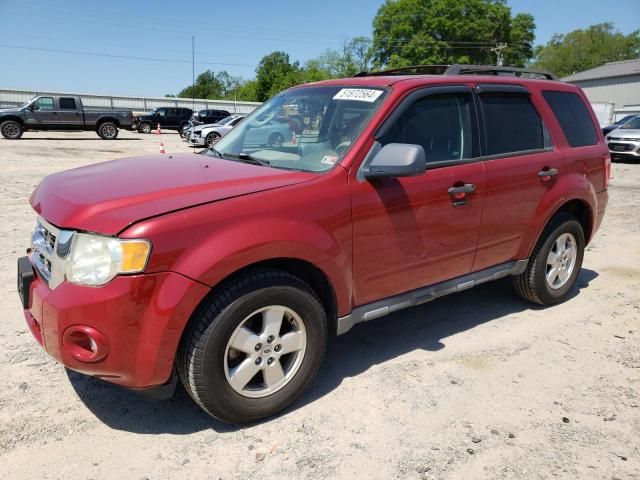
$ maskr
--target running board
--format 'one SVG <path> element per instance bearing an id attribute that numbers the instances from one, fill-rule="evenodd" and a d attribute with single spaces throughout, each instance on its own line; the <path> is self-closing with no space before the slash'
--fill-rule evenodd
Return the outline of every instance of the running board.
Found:
<path id="1" fill-rule="evenodd" d="M 339 335 L 346 333 L 356 324 L 379 318 L 402 309 L 422 304 L 451 293 L 459 292 L 487 282 L 511 275 L 516 275 L 524 272 L 528 264 L 528 259 L 512 261 L 450 280 L 367 304 L 356 308 L 348 315 L 338 318 L 337 333 Z"/>

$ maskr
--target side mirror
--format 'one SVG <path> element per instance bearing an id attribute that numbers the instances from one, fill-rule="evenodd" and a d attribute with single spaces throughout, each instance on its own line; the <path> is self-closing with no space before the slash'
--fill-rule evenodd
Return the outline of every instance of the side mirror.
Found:
<path id="1" fill-rule="evenodd" d="M 30 112 L 31 111 L 39 110 L 39 106 L 34 103 L 35 104 L 30 104 L 28 108 L 29 108 Z"/>
<path id="2" fill-rule="evenodd" d="M 426 155 L 423 147 L 419 145 L 395 143 L 391 143 L 386 145 L 379 150 L 364 169 L 364 176 L 368 179 L 390 177 L 403 177 L 419 175 L 426 171 Z"/>

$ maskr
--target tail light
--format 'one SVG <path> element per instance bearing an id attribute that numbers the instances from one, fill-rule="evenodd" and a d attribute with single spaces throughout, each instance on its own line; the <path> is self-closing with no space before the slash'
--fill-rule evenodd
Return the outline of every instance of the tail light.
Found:
<path id="1" fill-rule="evenodd" d="M 608 153 L 604 156 L 605 175 L 605 179 L 604 186 L 606 190 L 608 188 L 610 179 L 612 179 L 611 158 L 610 154 Z"/>

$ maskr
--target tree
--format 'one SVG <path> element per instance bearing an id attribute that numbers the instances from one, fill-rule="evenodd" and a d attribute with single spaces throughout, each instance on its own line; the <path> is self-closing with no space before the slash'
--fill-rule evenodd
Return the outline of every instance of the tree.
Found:
<path id="1" fill-rule="evenodd" d="M 178 93 L 178 97 L 187 98 L 201 98 L 205 99 L 208 98 L 213 99 L 218 98 L 222 98 L 224 87 L 222 83 L 215 75 L 213 71 L 207 70 L 196 77 L 195 86 L 189 86 L 185 88 Z"/>
<path id="2" fill-rule="evenodd" d="M 390 68 L 421 64 L 449 64 L 454 63 L 495 64 L 497 57 L 491 48 L 505 42 L 508 49 L 504 53 L 510 64 L 522 67 L 531 56 L 535 25 L 531 15 L 521 14 L 512 17 L 505 0 L 387 0 L 379 9 L 373 23 L 373 49 L 377 66 Z"/>
<path id="3" fill-rule="evenodd" d="M 546 45 L 537 47 L 533 66 L 552 71 L 561 77 L 601 65 L 607 62 L 634 59 L 640 57 L 640 31 L 636 30 L 627 36 L 614 29 L 613 23 L 600 23 L 584 29 L 578 29 L 566 34 L 555 34 Z"/>
<path id="4" fill-rule="evenodd" d="M 298 62 L 290 63 L 289 55 L 284 52 L 278 51 L 264 56 L 256 69 L 256 91 L 257 101 L 263 102 L 280 91 L 302 82 L 302 72 Z"/>

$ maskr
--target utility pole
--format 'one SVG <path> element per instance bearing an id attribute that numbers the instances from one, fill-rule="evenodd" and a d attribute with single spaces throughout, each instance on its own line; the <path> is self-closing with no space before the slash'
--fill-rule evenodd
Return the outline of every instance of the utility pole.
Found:
<path id="1" fill-rule="evenodd" d="M 506 47 L 507 49 L 507 44 L 503 43 L 501 43 L 496 45 L 496 47 L 491 48 L 491 51 L 497 54 L 497 60 L 496 65 L 499 66 L 503 66 L 503 56 L 502 52 Z"/>
<path id="2" fill-rule="evenodd" d="M 194 36 L 192 36 L 192 109 L 195 113 L 195 59 Z"/>

